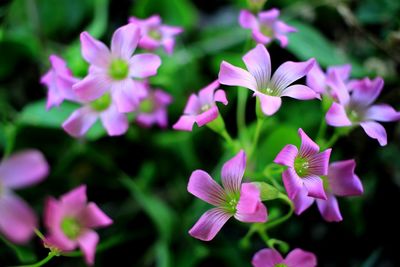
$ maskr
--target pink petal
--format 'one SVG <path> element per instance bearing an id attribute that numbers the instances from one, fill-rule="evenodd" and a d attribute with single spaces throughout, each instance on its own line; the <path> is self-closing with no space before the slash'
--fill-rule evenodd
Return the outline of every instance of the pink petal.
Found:
<path id="1" fill-rule="evenodd" d="M 367 111 L 364 117 L 368 120 L 373 120 L 387 122 L 400 120 L 400 112 L 397 112 L 394 108 L 389 105 L 385 104 L 377 104 L 379 105 L 374 105 L 370 107 Z"/>
<path id="2" fill-rule="evenodd" d="M 118 111 L 122 113 L 126 113 L 134 111 L 138 106 L 141 100 L 145 98 L 147 94 L 146 90 L 141 82 L 133 80 L 129 78 L 117 82 L 113 82 L 111 90 L 112 90 L 112 97 L 116 105 Z"/>
<path id="3" fill-rule="evenodd" d="M 387 135 L 384 127 L 380 124 L 376 122 L 370 121 L 366 122 L 359 123 L 369 137 L 374 138 L 372 139 L 377 139 L 379 143 L 381 146 L 385 146 L 387 143 Z"/>
<path id="4" fill-rule="evenodd" d="M 122 59 L 129 60 L 129 59 L 135 50 L 138 44 L 140 37 L 140 28 L 133 24 L 134 23 L 130 23 L 126 25 L 119 28 L 114 32 L 111 43 L 111 51 L 114 56 Z"/>
<path id="5" fill-rule="evenodd" d="M 101 97 L 109 88 L 110 90 L 111 82 L 104 74 L 90 74 L 87 76 L 82 80 L 73 85 L 73 90 L 77 96 L 81 99 L 85 101 L 91 101 Z"/>
<path id="6" fill-rule="evenodd" d="M 320 176 L 324 176 L 328 174 L 328 168 L 331 151 L 333 149 L 328 149 L 320 153 L 309 156 L 308 161 L 309 159 L 309 172 L 310 172 L 315 175 Z"/>
<path id="7" fill-rule="evenodd" d="M 325 200 L 317 199 L 317 202 L 318 208 L 322 216 L 326 221 L 331 222 L 337 222 L 342 221 L 342 217 L 339 209 L 338 202 L 335 196 L 331 194 L 327 194 L 327 199 Z"/>
<path id="8" fill-rule="evenodd" d="M 285 264 L 289 267 L 316 267 L 317 265 L 317 261 L 316 257 L 313 253 L 309 252 L 296 248 L 289 253 L 286 258 L 283 262 Z"/>
<path id="9" fill-rule="evenodd" d="M 324 190 L 323 183 L 322 179 L 319 177 L 314 175 L 310 175 L 301 179 L 303 180 L 303 181 L 308 193 L 307 195 L 311 197 L 322 199 L 326 200 L 327 198 Z"/>
<path id="10" fill-rule="evenodd" d="M 319 98 L 318 94 L 315 91 L 308 87 L 303 85 L 293 85 L 288 87 L 282 92 L 282 96 L 285 96 L 301 100 L 308 100 L 312 99 Z"/>
<path id="11" fill-rule="evenodd" d="M 260 22 L 264 24 L 270 24 L 274 22 L 278 19 L 280 12 L 277 8 L 273 8 L 266 11 L 260 12 L 258 15 Z"/>
<path id="12" fill-rule="evenodd" d="M 47 228 L 51 230 L 53 228 L 58 228 L 61 222 L 61 221 L 63 214 L 63 210 L 58 207 L 61 205 L 55 198 L 50 197 L 46 199 L 44 207 L 44 223 Z"/>
<path id="13" fill-rule="evenodd" d="M 214 93 L 215 91 L 220 85 L 217 79 L 210 84 L 205 87 L 199 91 L 198 96 L 199 101 L 201 106 L 204 105 L 209 104 L 207 105 L 214 104 L 215 100 L 214 99 Z"/>
<path id="14" fill-rule="evenodd" d="M 98 245 L 99 238 L 98 234 L 94 231 L 90 230 L 86 230 L 78 239 L 78 242 L 81 250 L 84 255 L 85 261 L 90 266 L 94 264 L 96 249 L 97 243 Z"/>
<path id="15" fill-rule="evenodd" d="M 250 11 L 246 10 L 241 10 L 239 16 L 239 23 L 241 27 L 251 29 L 258 27 L 258 23 L 257 19 Z"/>
<path id="16" fill-rule="evenodd" d="M 241 189 L 241 182 L 245 171 L 246 165 L 246 155 L 244 151 L 240 150 L 238 154 L 237 154 L 232 158 L 226 162 L 224 164 L 221 171 L 222 183 L 225 190 L 232 193 L 239 193 Z"/>
<path id="17" fill-rule="evenodd" d="M 160 26 L 160 30 L 162 34 L 163 35 L 168 37 L 172 37 L 176 35 L 180 34 L 185 30 L 181 27 L 166 25 L 162 25 Z"/>
<path id="18" fill-rule="evenodd" d="M 245 55 L 244 54 L 243 60 L 248 70 L 255 79 L 256 79 L 258 88 L 262 88 L 266 87 L 270 79 L 271 75 L 271 63 L 270 56 L 267 50 L 264 45 L 258 44 L 255 48 L 251 50 Z"/>
<path id="19" fill-rule="evenodd" d="M 289 144 L 290 145 L 286 145 L 279 153 L 274 160 L 275 163 L 290 167 L 294 167 L 294 161 L 298 153 L 298 150 L 296 146 Z"/>
<path id="20" fill-rule="evenodd" d="M 347 106 L 349 102 L 350 98 L 349 92 L 344 80 L 341 78 L 339 73 L 335 71 L 331 71 L 331 72 L 327 74 L 326 84 L 332 89 L 332 93 L 337 96 L 338 99 L 340 104 L 344 106 Z"/>
<path id="21" fill-rule="evenodd" d="M 358 176 L 354 172 L 356 164 L 354 160 L 343 160 L 345 161 L 340 161 L 332 163 L 329 167 L 328 178 L 330 188 L 333 194 L 340 196 L 352 196 L 361 195 L 363 192 L 363 187 L 361 182 Z"/>
<path id="22" fill-rule="evenodd" d="M 85 134 L 96 121 L 98 117 L 98 115 L 92 111 L 89 107 L 84 107 L 78 109 L 72 113 L 68 119 L 62 124 L 63 129 L 69 134 L 74 137 L 80 137 L 85 135 Z"/>
<path id="23" fill-rule="evenodd" d="M 220 69 L 218 81 L 222 84 L 233 86 L 239 86 L 247 88 L 254 91 L 257 87 L 256 79 L 247 71 L 241 68 L 236 67 L 227 62 L 223 61 L 221 64 Z"/>
<path id="24" fill-rule="evenodd" d="M 237 211 L 235 215 L 236 219 L 243 222 L 252 223 L 258 222 L 262 223 L 267 221 L 267 210 L 261 201 L 260 196 L 260 191 L 257 186 L 250 183 L 244 183 L 242 186 L 239 201 L 237 205 Z"/>
<path id="25" fill-rule="evenodd" d="M 12 155 L 8 158 L 4 159 L 0 164 L 0 184 L 8 188 L 15 189 L 26 187 L 40 182 L 47 176 L 49 171 L 49 167 L 43 155 L 40 151 L 36 150 L 26 150 L 18 152 Z"/>
<path id="26" fill-rule="evenodd" d="M 326 115 L 326 118 L 327 124 L 332 126 L 339 127 L 348 126 L 352 125 L 352 124 L 347 115 L 344 106 L 341 105 L 335 102 L 333 102 Z"/>
<path id="27" fill-rule="evenodd" d="M 374 102 L 382 91 L 384 83 L 383 79 L 379 77 L 378 77 L 373 80 L 367 79 L 369 78 L 363 78 L 365 79 L 359 81 L 359 83 L 355 83 L 355 85 L 353 88 L 352 95 L 352 99 L 353 101 L 362 105 L 367 106 Z"/>
<path id="28" fill-rule="evenodd" d="M 272 40 L 272 38 L 264 35 L 259 29 L 253 29 L 252 32 L 252 37 L 257 43 L 264 44 L 264 45 L 270 43 Z"/>
<path id="29" fill-rule="evenodd" d="M 173 53 L 174 48 L 175 44 L 175 39 L 173 37 L 169 37 L 171 38 L 164 39 L 162 43 L 165 51 L 168 55 L 172 55 Z"/>
<path id="30" fill-rule="evenodd" d="M 82 186 L 77 187 L 65 194 L 61 196 L 60 201 L 61 205 L 61 209 L 62 209 L 64 214 L 70 216 L 77 216 L 83 212 L 86 206 L 87 200 L 86 190 L 86 186 L 84 185 L 80 185 Z"/>
<path id="31" fill-rule="evenodd" d="M 115 105 L 111 105 L 108 109 L 104 111 L 100 114 L 100 118 L 104 127 L 109 135 L 112 136 L 116 136 L 124 134 L 127 130 L 129 126 L 129 123 L 127 118 L 125 114 L 118 112 L 118 111 Z"/>
<path id="32" fill-rule="evenodd" d="M 306 77 L 306 84 L 316 92 L 320 94 L 324 93 L 326 84 L 325 83 L 325 75 L 322 70 L 318 63 L 316 62 L 313 67 L 308 73 Z"/>
<path id="33" fill-rule="evenodd" d="M 282 101 L 280 97 L 272 96 L 257 92 L 255 92 L 254 95 L 255 96 L 259 98 L 261 104 L 261 108 L 264 114 L 268 116 L 270 116 L 276 113 L 279 109 L 281 105 Z"/>
<path id="34" fill-rule="evenodd" d="M 213 239 L 223 226 L 229 219 L 232 216 L 224 210 L 220 208 L 214 208 L 209 210 L 203 214 L 193 227 L 189 230 L 189 234 L 194 237 L 201 240 L 205 241 L 209 241 Z"/>
<path id="35" fill-rule="evenodd" d="M 302 187 L 300 191 L 297 193 L 296 197 L 292 200 L 295 208 L 295 212 L 298 216 L 299 215 L 309 208 L 314 202 L 315 198 L 311 197 L 310 197 L 306 194 L 308 194 L 306 187 Z"/>
<path id="36" fill-rule="evenodd" d="M 351 64 L 344 64 L 346 65 L 332 66 L 327 68 L 327 71 L 328 75 L 332 72 L 336 72 L 340 78 L 340 79 L 345 81 L 346 80 L 350 77 L 351 71 Z"/>
<path id="37" fill-rule="evenodd" d="M 144 36 L 140 39 L 139 43 L 139 47 L 140 47 L 149 51 L 152 51 L 159 47 L 161 45 L 160 41 L 154 39 L 148 36 Z"/>
<path id="38" fill-rule="evenodd" d="M 220 89 L 215 92 L 214 97 L 215 102 L 220 102 L 224 104 L 225 105 L 229 104 L 228 103 L 228 102 L 225 91 L 221 89 Z"/>
<path id="39" fill-rule="evenodd" d="M 301 128 L 299 128 L 298 133 L 301 138 L 300 156 L 308 158 L 310 156 L 315 154 L 319 152 L 319 146 L 310 138 L 308 136 Z"/>
<path id="40" fill-rule="evenodd" d="M 102 68 L 107 68 L 110 62 L 110 52 L 108 48 L 101 42 L 95 39 L 87 32 L 83 32 L 80 36 L 81 44 L 82 55 L 85 60 L 91 64 L 95 65 Z"/>
<path id="41" fill-rule="evenodd" d="M 209 174 L 201 170 L 195 170 L 191 175 L 189 181 L 187 189 L 190 193 L 204 201 L 215 206 L 221 205 L 225 202 L 226 198 L 225 192 L 223 191 L 222 187 L 211 178 Z"/>
<path id="42" fill-rule="evenodd" d="M 113 222 L 95 203 L 91 202 L 86 206 L 84 213 L 81 215 L 82 217 L 83 224 L 88 228 L 92 228 L 103 227 L 111 225 Z"/>
<path id="43" fill-rule="evenodd" d="M 289 168 L 283 172 L 282 175 L 284 185 L 290 199 L 294 199 L 303 186 L 303 183 L 302 178 L 299 177 L 295 171 L 294 168 Z"/>
<path id="44" fill-rule="evenodd" d="M 283 92 L 284 89 L 297 80 L 301 78 L 307 74 L 311 69 L 315 63 L 315 59 L 309 59 L 308 61 L 302 62 L 293 62 L 289 61 L 282 64 L 278 68 L 275 72 L 272 77 L 271 82 L 279 91 Z"/>
<path id="45" fill-rule="evenodd" d="M 215 105 L 214 107 L 212 107 L 206 111 L 201 113 L 196 116 L 195 115 L 195 120 L 198 126 L 200 127 L 214 120 L 218 117 L 219 114 L 218 109 Z"/>
<path id="46" fill-rule="evenodd" d="M 193 115 L 197 115 L 201 109 L 201 104 L 200 100 L 198 96 L 194 94 L 191 94 L 186 105 L 184 110 L 184 114 Z"/>
<path id="47" fill-rule="evenodd" d="M 259 251 L 253 256 L 252 263 L 253 267 L 274 267 L 278 264 L 282 263 L 284 259 L 282 257 L 278 251 L 271 249 L 263 249 Z"/>
<path id="48" fill-rule="evenodd" d="M 154 54 L 146 53 L 145 54 L 141 54 L 135 55 L 131 58 L 129 62 L 130 68 L 130 76 L 137 78 L 146 78 L 152 76 L 156 74 L 158 69 L 161 64 L 161 60 L 159 56 Z"/>
<path id="49" fill-rule="evenodd" d="M 195 122 L 195 116 L 189 115 L 182 115 L 179 119 L 172 127 L 173 129 L 177 130 L 188 131 L 192 131 L 193 125 Z"/>

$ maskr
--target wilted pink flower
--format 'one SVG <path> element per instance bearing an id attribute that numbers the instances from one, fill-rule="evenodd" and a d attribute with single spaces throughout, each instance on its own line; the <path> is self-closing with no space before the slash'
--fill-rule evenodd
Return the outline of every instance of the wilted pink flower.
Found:
<path id="1" fill-rule="evenodd" d="M 99 208 L 95 203 L 91 202 L 87 203 L 86 186 L 82 185 L 65 194 L 58 200 L 53 198 L 49 198 L 46 203 L 44 213 L 44 222 L 48 231 L 45 242 L 47 246 L 54 247 L 62 251 L 71 251 L 79 246 L 83 254 L 88 265 L 93 265 L 95 256 L 96 247 L 99 240 L 99 236 L 92 228 L 96 228 L 108 226 L 112 224 L 112 220 L 104 213 Z"/>
<path id="2" fill-rule="evenodd" d="M 255 96 L 259 98 L 261 104 L 261 108 L 264 114 L 271 115 L 278 111 L 281 105 L 281 96 L 287 96 L 297 99 L 306 100 L 319 97 L 312 89 L 306 86 L 297 84 L 288 86 L 307 74 L 314 64 L 315 60 L 311 59 L 305 62 L 285 62 L 279 67 L 271 78 L 271 65 L 270 56 L 266 48 L 259 43 L 255 48 L 249 51 L 243 58 L 248 71 L 234 66 L 224 61 L 221 64 L 219 75 L 219 83 L 232 86 L 241 86 L 249 89 L 253 91 Z"/>
<path id="3" fill-rule="evenodd" d="M 227 106 L 228 103 L 225 92 L 220 89 L 217 90 L 220 84 L 216 81 L 215 81 L 199 91 L 198 95 L 194 94 L 190 96 L 185 108 L 184 113 L 179 119 L 173 126 L 173 129 L 178 130 L 192 131 L 193 124 L 196 122 L 199 127 L 200 127 L 216 119 L 219 114 L 218 107 L 216 106 L 216 102 L 220 102 Z"/>
<path id="4" fill-rule="evenodd" d="M 18 243 L 25 243 L 31 238 L 37 225 L 37 218 L 34 212 L 24 200 L 14 194 L 12 190 L 23 188 L 33 185 L 42 181 L 48 175 L 49 167 L 41 152 L 34 150 L 26 150 L 14 154 L 0 162 L 0 233 L 13 242 Z"/>
<path id="5" fill-rule="evenodd" d="M 208 241 L 213 239 L 227 221 L 233 216 L 238 220 L 244 222 L 265 222 L 267 219 L 267 211 L 260 198 L 260 192 L 257 186 L 251 183 L 242 183 L 242 178 L 244 174 L 246 165 L 246 156 L 242 149 L 237 155 L 224 164 L 221 173 L 223 188 L 211 178 L 209 174 L 201 170 L 197 170 L 193 172 L 190 178 L 188 186 L 188 191 L 192 194 L 206 202 L 217 207 L 211 209 L 204 213 L 194 226 L 190 229 L 189 234 L 196 238 L 204 241 Z"/>
<path id="6" fill-rule="evenodd" d="M 119 112 L 132 112 L 146 93 L 138 81 L 132 78 L 146 78 L 156 74 L 157 70 L 161 63 L 161 60 L 158 55 L 146 53 L 132 56 L 140 38 L 140 29 L 133 24 L 128 24 L 116 30 L 112 38 L 111 45 L 111 51 L 101 42 L 93 38 L 89 33 L 85 32 L 81 33 L 82 54 L 85 60 L 91 64 L 89 73 L 84 79 L 73 86 L 73 89 L 80 99 L 87 101 L 91 101 L 103 96 L 106 92 L 110 92 Z"/>
<path id="7" fill-rule="evenodd" d="M 323 199 L 327 199 L 324 189 L 321 177 L 328 174 L 328 167 L 331 150 L 331 148 L 319 153 L 320 147 L 309 138 L 301 128 L 298 132 L 301 138 L 301 146 L 299 151 L 296 146 L 289 144 L 284 147 L 275 158 L 274 162 L 288 167 L 282 174 L 284 184 L 289 197 L 289 198 L 294 199 L 299 192 L 304 188 L 307 192 L 307 195 L 313 197 Z"/>
<path id="8" fill-rule="evenodd" d="M 266 44 L 270 43 L 274 39 L 278 39 L 282 47 L 287 47 L 288 41 L 287 34 L 298 31 L 296 29 L 279 20 L 278 19 L 280 12 L 278 9 L 274 8 L 269 10 L 258 13 L 256 16 L 247 10 L 241 10 L 239 17 L 239 24 L 244 28 L 252 30 L 252 36 L 255 41 L 262 44 Z"/>
<path id="9" fill-rule="evenodd" d="M 317 266 L 317 261 L 316 257 L 313 253 L 305 251 L 301 249 L 296 248 L 289 253 L 285 259 L 281 256 L 279 252 L 273 249 L 263 249 L 257 252 L 254 256 L 252 260 L 252 265 L 255 267 L 313 267 Z"/>
<path id="10" fill-rule="evenodd" d="M 338 97 L 338 103 L 334 102 L 326 114 L 326 120 L 329 125 L 337 127 L 356 125 L 360 125 L 369 137 L 377 139 L 381 146 L 385 146 L 387 143 L 387 135 L 383 126 L 376 121 L 388 122 L 391 121 L 396 121 L 400 119 L 400 112 L 397 112 L 392 106 L 385 104 L 380 104 L 372 105 L 379 95 L 385 82 L 379 76 L 373 80 L 366 78 L 359 80 L 355 80 L 345 84 L 337 73 L 333 73 L 331 81 L 333 87 Z"/>
<path id="11" fill-rule="evenodd" d="M 46 108 L 49 109 L 55 106 L 59 106 L 65 99 L 70 100 L 75 100 L 76 98 L 75 94 L 72 89 L 72 86 L 80 80 L 76 78 L 72 75 L 71 70 L 67 66 L 64 60 L 56 55 L 51 55 L 49 58 L 51 64 L 51 68 L 46 74 L 41 77 L 41 83 L 47 86 L 48 90 Z"/>
<path id="12" fill-rule="evenodd" d="M 162 45 L 168 54 L 172 54 L 174 49 L 175 41 L 175 36 L 183 32 L 183 28 L 179 27 L 171 26 L 162 24 L 162 21 L 159 15 L 154 15 L 146 19 L 139 19 L 135 17 L 130 17 L 128 22 L 135 24 L 141 29 L 142 37 L 139 42 L 139 47 L 150 50 L 154 50 Z"/>
<path id="13" fill-rule="evenodd" d="M 340 161 L 330 164 L 327 177 L 323 177 L 324 183 L 324 188 L 327 196 L 327 200 L 320 199 L 316 199 L 319 210 L 324 219 L 329 222 L 337 222 L 342 220 L 342 216 L 340 212 L 336 196 L 357 196 L 363 194 L 363 187 L 361 182 L 357 175 L 354 173 L 355 165 L 356 165 L 354 160 L 347 160 L 343 161 Z M 299 215 L 311 206 L 315 199 L 311 197 L 307 196 L 307 192 L 305 190 L 301 190 L 293 200 L 295 208 L 295 213 Z"/>

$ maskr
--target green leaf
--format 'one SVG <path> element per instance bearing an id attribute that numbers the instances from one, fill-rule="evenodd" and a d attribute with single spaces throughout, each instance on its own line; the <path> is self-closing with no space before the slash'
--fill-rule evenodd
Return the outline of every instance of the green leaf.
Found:
<path id="1" fill-rule="evenodd" d="M 261 196 L 260 196 L 262 201 L 266 201 L 271 200 L 278 198 L 280 193 L 278 189 L 277 189 L 273 186 L 267 183 L 263 182 L 254 182 L 254 183 L 260 190 Z"/>

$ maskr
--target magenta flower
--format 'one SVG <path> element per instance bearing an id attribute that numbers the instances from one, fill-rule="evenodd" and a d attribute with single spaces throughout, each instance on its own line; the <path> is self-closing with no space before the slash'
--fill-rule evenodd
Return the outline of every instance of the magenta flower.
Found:
<path id="1" fill-rule="evenodd" d="M 385 82 L 379 77 L 372 80 L 365 78 L 361 80 L 355 80 L 345 84 L 337 73 L 333 73 L 331 81 L 333 87 L 338 97 L 338 103 L 334 102 L 326 114 L 326 120 L 329 125 L 337 127 L 356 125 L 360 125 L 369 137 L 377 140 L 381 146 L 385 146 L 387 143 L 387 135 L 384 127 L 376 121 L 388 122 L 391 121 L 396 121 L 400 119 L 400 112 L 397 112 L 392 106 L 385 104 L 380 104 L 372 105 L 379 95 Z"/>
<path id="2" fill-rule="evenodd" d="M 75 100 L 76 98 L 75 94 L 72 89 L 72 86 L 80 80 L 76 78 L 72 75 L 71 70 L 67 66 L 65 61 L 61 58 L 55 55 L 51 55 L 49 58 L 51 64 L 51 68 L 46 74 L 41 77 L 41 83 L 48 87 L 47 101 L 46 108 L 49 109 L 55 106 L 59 106 L 65 99 L 70 100 Z"/>
<path id="3" fill-rule="evenodd" d="M 342 220 L 342 216 L 340 212 L 338 202 L 335 196 L 357 196 L 363 194 L 363 187 L 361 182 L 357 175 L 354 172 L 356 164 L 354 160 L 346 160 L 344 161 L 340 161 L 330 164 L 327 177 L 323 177 L 324 183 L 324 188 L 327 196 L 327 200 L 320 199 L 316 199 L 319 211 L 324 219 L 329 222 L 337 222 Z M 307 192 L 305 190 L 301 190 L 293 200 L 295 208 L 295 213 L 299 215 L 313 204 L 314 198 L 307 196 Z"/>
<path id="4" fill-rule="evenodd" d="M 86 186 L 82 185 L 65 194 L 58 200 L 53 198 L 49 198 L 46 203 L 44 213 L 44 222 L 48 231 L 45 242 L 47 246 L 54 247 L 62 251 L 71 251 L 79 246 L 83 254 L 88 265 L 93 265 L 97 244 L 99 240 L 99 236 L 92 228 L 106 227 L 112 224 L 112 220 L 104 213 L 99 208 L 95 203 L 91 202 L 87 203 Z"/>
<path id="5" fill-rule="evenodd" d="M 241 10 L 239 17 L 239 23 L 243 28 L 252 30 L 252 37 L 257 43 L 266 44 L 270 43 L 274 39 L 278 39 L 282 47 L 287 47 L 288 41 L 287 34 L 298 31 L 295 28 L 288 25 L 282 21 L 278 19 L 280 12 L 278 9 L 274 8 L 269 10 L 258 13 L 256 16 L 247 10 Z"/>
<path id="6" fill-rule="evenodd" d="M 304 188 L 309 196 L 322 199 L 327 199 L 324 189 L 321 177 L 328 174 L 328 167 L 331 150 L 331 148 L 319 153 L 320 147 L 309 138 L 301 128 L 298 132 L 301 138 L 301 146 L 299 151 L 296 146 L 289 144 L 284 147 L 275 158 L 274 162 L 288 167 L 282 174 L 284 185 L 288 194 L 289 198 L 294 199 L 299 192 Z"/>
<path id="7" fill-rule="evenodd" d="M 174 49 L 175 43 L 175 36 L 183 32 L 183 28 L 179 27 L 171 26 L 162 24 L 162 21 L 159 15 L 154 15 L 146 19 L 139 19 L 135 17 L 130 17 L 129 22 L 134 24 L 138 26 L 141 30 L 142 36 L 139 43 L 139 47 L 152 51 L 161 46 L 163 46 L 167 54 L 172 54 Z"/>
<path id="8" fill-rule="evenodd" d="M 253 95 L 259 98 L 261 104 L 261 108 L 264 114 L 271 115 L 278 111 L 281 105 L 281 97 L 286 96 L 303 100 L 318 98 L 318 95 L 310 88 L 306 86 L 297 84 L 288 86 L 307 74 L 314 64 L 315 60 L 311 59 L 305 62 L 285 62 L 279 67 L 271 78 L 271 65 L 270 56 L 266 48 L 259 43 L 255 48 L 249 51 L 243 58 L 248 71 L 234 66 L 224 61 L 221 64 L 219 75 L 219 83 L 232 86 L 239 86 L 247 88 L 254 92 Z"/>
<path id="9" fill-rule="evenodd" d="M 257 252 L 254 256 L 252 260 L 252 265 L 255 267 L 313 267 L 317 266 L 317 261 L 316 257 L 313 253 L 305 251 L 301 249 L 296 248 L 289 253 L 285 259 L 281 256 L 279 252 L 273 249 L 263 249 Z"/>
<path id="10" fill-rule="evenodd" d="M 216 106 L 216 102 L 220 102 L 227 106 L 228 103 L 225 92 L 220 89 L 217 90 L 220 84 L 216 80 L 204 88 L 199 91 L 198 95 L 194 94 L 190 96 L 185 108 L 184 113 L 179 119 L 173 126 L 173 129 L 177 130 L 192 131 L 193 125 L 196 122 L 199 127 L 211 122 L 217 118 L 219 114 L 218 107 Z"/>
<path id="11" fill-rule="evenodd" d="M 267 210 L 261 201 L 260 196 L 260 192 L 257 186 L 251 183 L 242 183 L 242 178 L 244 174 L 246 165 L 246 155 L 242 149 L 237 155 L 224 164 L 221 173 L 223 187 L 216 183 L 209 174 L 201 170 L 197 170 L 192 173 L 188 185 L 188 191 L 192 194 L 206 202 L 216 207 L 211 209 L 204 213 L 196 223 L 189 231 L 190 235 L 198 239 L 205 241 L 211 241 L 227 221 L 233 216 L 238 220 L 244 222 L 266 222 L 267 218 Z"/>
<path id="12" fill-rule="evenodd" d="M 48 175 L 49 167 L 41 152 L 34 150 L 26 150 L 14 154 L 8 158 L 4 159 L 0 164 L 0 233 L 13 242 L 18 244 L 25 243 L 30 240 L 37 225 L 37 218 L 34 212 L 26 202 L 15 194 L 13 190 L 27 187 L 41 182 Z"/>
<path id="13" fill-rule="evenodd" d="M 140 29 L 133 24 L 128 24 L 116 30 L 112 38 L 111 45 L 111 51 L 101 42 L 93 38 L 89 33 L 85 32 L 81 33 L 82 54 L 85 60 L 91 64 L 89 73 L 84 79 L 73 86 L 75 92 L 79 98 L 85 101 L 92 101 L 102 96 L 107 92 L 110 92 L 119 112 L 132 112 L 146 93 L 138 81 L 132 78 L 145 78 L 155 75 L 161 63 L 161 60 L 158 55 L 146 53 L 132 56 L 140 38 Z"/>

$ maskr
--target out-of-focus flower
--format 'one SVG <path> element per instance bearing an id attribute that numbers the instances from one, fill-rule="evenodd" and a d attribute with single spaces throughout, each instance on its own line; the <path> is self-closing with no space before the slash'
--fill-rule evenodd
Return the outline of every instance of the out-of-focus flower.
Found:
<path id="1" fill-rule="evenodd" d="M 323 218 L 329 222 L 337 222 L 342 220 L 342 216 L 340 212 L 338 202 L 335 196 L 357 196 L 363 194 L 363 187 L 361 182 L 357 175 L 354 172 L 356 164 L 354 160 L 346 160 L 344 161 L 340 161 L 330 164 L 327 177 L 323 177 L 324 183 L 324 188 L 327 196 L 327 200 L 320 199 L 316 199 L 319 210 Z M 295 208 L 295 213 L 299 215 L 311 206 L 315 199 L 311 197 L 307 196 L 307 192 L 305 190 L 301 190 L 293 200 Z"/>
<path id="2" fill-rule="evenodd" d="M 279 252 L 273 249 L 263 249 L 257 252 L 254 256 L 252 260 L 252 265 L 255 267 L 313 267 L 317 266 L 317 258 L 313 253 L 302 250 L 303 249 L 296 248 L 289 253 L 284 259 Z"/>
<path id="3" fill-rule="evenodd" d="M 280 12 L 278 9 L 274 8 L 269 10 L 258 13 L 256 16 L 247 10 L 241 10 L 239 17 L 239 24 L 244 28 L 252 30 L 252 36 L 255 41 L 262 44 L 266 44 L 270 43 L 274 39 L 278 39 L 282 47 L 287 47 L 288 41 L 287 34 L 298 31 L 295 28 L 288 25 L 282 21 L 278 19 Z"/>
<path id="4" fill-rule="evenodd" d="M 246 156 L 244 151 L 240 151 L 237 155 L 225 163 L 222 169 L 221 174 L 223 187 L 216 183 L 209 174 L 201 170 L 197 170 L 193 172 L 190 178 L 188 186 L 188 191 L 192 194 L 206 202 L 217 207 L 211 209 L 204 213 L 194 226 L 190 229 L 189 234 L 196 238 L 205 241 L 212 240 L 229 218 L 234 217 L 238 220 L 244 222 L 265 222 L 267 219 L 267 210 L 261 201 L 259 188 L 255 185 L 251 183 L 242 183 L 242 178 L 244 174 L 246 165 Z"/>
<path id="5" fill-rule="evenodd" d="M 140 39 L 140 29 L 131 23 L 116 30 L 112 38 L 111 45 L 111 51 L 101 42 L 95 39 L 88 32 L 83 32 L 81 36 L 82 54 L 85 60 L 91 64 L 88 75 L 81 81 L 75 84 L 73 88 L 78 97 L 85 101 L 92 101 L 102 96 L 107 92 L 110 92 L 119 112 L 132 112 L 146 94 L 139 81 L 132 78 L 145 78 L 155 75 L 161 63 L 160 57 L 154 54 L 146 53 L 132 56 Z"/>
<path id="6" fill-rule="evenodd" d="M 32 236 L 37 225 L 37 218 L 34 212 L 24 200 L 14 194 L 12 190 L 23 188 L 33 185 L 42 181 L 48 175 L 49 167 L 42 153 L 36 150 L 26 150 L 14 154 L 0 162 L 0 232 L 11 241 L 19 244 L 28 242 Z"/>
<path id="7" fill-rule="evenodd" d="M 286 96 L 302 100 L 318 98 L 318 94 L 313 90 L 307 86 L 298 84 L 289 85 L 307 74 L 314 64 L 315 60 L 311 59 L 305 62 L 285 62 L 278 68 L 271 78 L 271 65 L 270 56 L 267 50 L 263 45 L 259 44 L 242 58 L 248 70 L 248 71 L 234 66 L 229 63 L 223 61 L 220 68 L 219 77 L 219 83 L 232 86 L 241 86 L 249 89 L 253 91 L 255 96 L 259 98 L 261 104 L 261 108 L 264 114 L 271 115 L 278 111 L 281 105 L 281 97 Z"/>
<path id="8" fill-rule="evenodd" d="M 301 128 L 298 132 L 301 138 L 301 146 L 299 151 L 296 146 L 290 144 L 285 146 L 279 153 L 273 162 L 289 167 L 282 174 L 284 184 L 289 197 L 289 198 L 294 199 L 300 191 L 305 189 L 308 196 L 323 199 L 327 199 L 321 177 L 328 174 L 328 167 L 331 150 L 331 148 L 319 153 L 320 147 L 308 137 Z"/>
<path id="9" fill-rule="evenodd" d="M 64 100 L 75 100 L 76 96 L 72 89 L 73 85 L 79 81 L 79 79 L 74 77 L 71 71 L 67 66 L 65 61 L 61 58 L 56 55 L 51 55 L 49 58 L 51 64 L 51 68 L 46 74 L 41 77 L 41 83 L 45 85 L 48 89 L 47 100 L 46 108 L 49 109 L 55 106 L 59 106 Z"/>
<path id="10" fill-rule="evenodd" d="M 86 186 L 82 185 L 65 194 L 58 200 L 53 198 L 49 198 L 46 203 L 44 213 L 44 222 L 47 228 L 48 232 L 45 239 L 46 246 L 54 247 L 62 251 L 71 251 L 79 246 L 83 254 L 88 265 L 93 265 L 95 256 L 96 247 L 99 240 L 99 235 L 92 229 L 111 225 L 112 221 L 95 203 L 91 202 L 87 203 Z"/>
<path id="11" fill-rule="evenodd" d="M 216 119 L 219 114 L 218 107 L 216 106 L 216 102 L 220 102 L 227 106 L 228 103 L 225 92 L 221 89 L 216 89 L 221 85 L 217 82 L 219 81 L 215 81 L 199 91 L 198 95 L 194 94 L 190 96 L 185 108 L 184 113 L 179 119 L 173 126 L 173 129 L 178 130 L 192 131 L 193 124 L 196 122 L 199 127 L 200 127 Z"/>
<path id="12" fill-rule="evenodd" d="M 134 24 L 139 27 L 141 31 L 142 37 L 139 42 L 139 47 L 150 50 L 154 50 L 162 45 L 167 54 L 172 54 L 174 49 L 176 35 L 183 33 L 183 28 L 179 27 L 162 24 L 162 21 L 159 15 L 154 15 L 146 19 L 139 19 L 135 17 L 130 17 L 129 22 Z"/>

